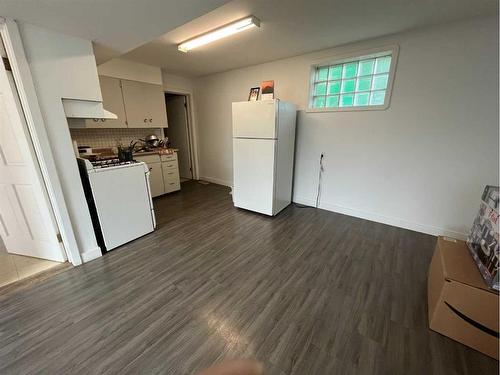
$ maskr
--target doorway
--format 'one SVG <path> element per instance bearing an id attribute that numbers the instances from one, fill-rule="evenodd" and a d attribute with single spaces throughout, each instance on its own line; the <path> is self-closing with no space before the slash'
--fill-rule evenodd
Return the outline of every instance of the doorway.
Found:
<path id="1" fill-rule="evenodd" d="M 189 112 L 189 95 L 172 93 L 166 92 L 165 99 L 167 111 L 168 127 L 164 130 L 167 136 L 171 147 L 177 149 L 178 160 L 180 177 L 182 182 L 194 179 L 193 166 L 193 147 L 192 136 Z"/>
<path id="2" fill-rule="evenodd" d="M 0 178 L 0 277 L 0 286 L 25 278 L 58 265 L 66 261 L 66 255 L 45 186 L 23 110 L 10 64 L 2 38 L 0 38 Z"/>
<path id="3" fill-rule="evenodd" d="M 8 252 L 2 239 L 0 237 L 0 288 L 9 284 L 26 279 L 32 276 L 60 267 L 63 263 L 32 257 L 10 253 Z"/>

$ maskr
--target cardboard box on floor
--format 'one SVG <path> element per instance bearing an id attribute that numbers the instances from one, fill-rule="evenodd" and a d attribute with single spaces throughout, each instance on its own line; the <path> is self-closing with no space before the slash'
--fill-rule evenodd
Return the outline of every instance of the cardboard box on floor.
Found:
<path id="1" fill-rule="evenodd" d="M 498 360 L 499 356 L 499 294 L 486 285 L 471 256 L 465 242 L 444 237 L 439 237 L 431 263 L 428 276 L 428 302 L 429 324 L 431 329 L 466 345 Z"/>

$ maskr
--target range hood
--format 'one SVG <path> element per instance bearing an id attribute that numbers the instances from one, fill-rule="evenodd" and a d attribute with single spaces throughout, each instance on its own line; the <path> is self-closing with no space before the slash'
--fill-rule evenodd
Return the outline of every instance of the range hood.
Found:
<path id="1" fill-rule="evenodd" d="M 76 99 L 72 99 L 62 98 L 63 107 L 67 118 L 86 119 L 117 119 L 117 115 L 111 112 L 104 109 L 101 101 L 97 101 Z"/>

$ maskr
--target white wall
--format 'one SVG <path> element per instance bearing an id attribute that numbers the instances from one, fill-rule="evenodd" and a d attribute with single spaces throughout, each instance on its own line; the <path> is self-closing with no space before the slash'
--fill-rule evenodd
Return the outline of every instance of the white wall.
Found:
<path id="1" fill-rule="evenodd" d="M 262 80 L 275 79 L 277 97 L 297 104 L 299 108 L 294 189 L 294 201 L 315 204 L 319 153 L 325 152 L 325 170 L 322 187 L 321 208 L 434 234 L 445 234 L 461 237 L 468 232 L 478 207 L 481 193 L 486 184 L 498 184 L 498 18 L 492 17 L 474 19 L 423 30 L 418 30 L 209 76 L 197 79 L 196 88 L 200 169 L 202 178 L 229 185 L 232 181 L 231 102 L 246 100 L 250 87 L 257 86 Z M 317 61 L 354 51 L 394 44 L 401 46 L 390 108 L 385 111 L 306 113 L 310 65 Z"/>
<path id="2" fill-rule="evenodd" d="M 165 91 L 178 92 L 183 92 L 181 93 L 187 92 L 192 93 L 194 92 L 195 84 L 194 80 L 190 78 L 175 75 L 162 71 L 162 75 L 163 85 Z"/>
<path id="3" fill-rule="evenodd" d="M 97 66 L 98 74 L 118 78 L 163 85 L 165 91 L 170 90 L 174 91 L 179 90 L 192 92 L 194 89 L 194 82 L 191 78 L 179 76 L 167 73 L 158 67 L 123 59 L 116 58 Z"/>
<path id="4" fill-rule="evenodd" d="M 162 75 L 161 68 L 153 66 L 116 58 L 102 64 L 98 66 L 98 73 L 102 75 L 124 79 L 137 81 L 161 85 L 162 83 Z"/>
<path id="5" fill-rule="evenodd" d="M 19 23 L 20 32 L 26 55 L 31 71 L 38 99 L 62 188 L 75 236 L 83 261 L 87 261 L 102 255 L 97 245 L 72 146 L 70 134 L 62 103 L 62 98 L 69 98 L 93 100 L 101 100 L 101 95 L 98 83 L 94 57 L 91 44 L 89 41 L 49 31 L 29 24 Z"/>

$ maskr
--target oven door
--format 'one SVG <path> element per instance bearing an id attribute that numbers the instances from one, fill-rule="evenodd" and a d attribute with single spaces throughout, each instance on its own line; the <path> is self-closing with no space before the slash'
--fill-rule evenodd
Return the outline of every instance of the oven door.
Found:
<path id="1" fill-rule="evenodd" d="M 129 165 L 105 168 L 93 170 L 89 175 L 89 179 L 102 233 L 107 251 L 153 231 L 155 227 L 151 209 L 152 205 L 150 191 L 143 163 L 137 163 Z"/>

